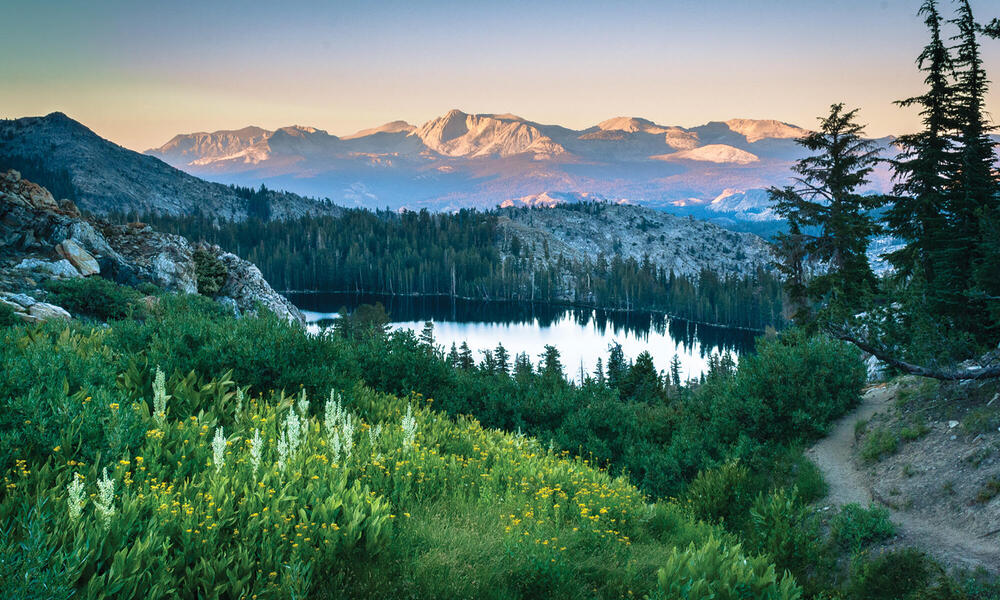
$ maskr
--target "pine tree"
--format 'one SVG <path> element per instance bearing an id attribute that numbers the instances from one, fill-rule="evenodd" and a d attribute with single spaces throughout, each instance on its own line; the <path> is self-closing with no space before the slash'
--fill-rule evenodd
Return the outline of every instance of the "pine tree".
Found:
<path id="1" fill-rule="evenodd" d="M 505 375 L 509 374 L 510 365 L 509 364 L 510 355 L 502 344 L 498 342 L 494 354 L 498 372 Z"/>
<path id="2" fill-rule="evenodd" d="M 430 321 L 426 321 L 419 336 L 420 343 L 431 350 L 434 350 L 434 344 L 433 323 Z"/>
<path id="3" fill-rule="evenodd" d="M 675 388 L 680 389 L 682 381 L 681 380 L 681 362 L 679 357 L 675 352 L 670 364 L 670 371 L 671 379 Z"/>
<path id="4" fill-rule="evenodd" d="M 838 319 L 851 315 L 865 305 L 876 289 L 877 281 L 870 267 L 867 256 L 869 238 L 881 229 L 870 212 L 886 203 L 885 196 L 860 193 L 879 159 L 876 143 L 863 137 L 864 127 L 856 121 L 857 110 L 846 111 L 843 104 L 835 104 L 827 117 L 821 119 L 821 128 L 799 140 L 800 145 L 817 154 L 800 160 L 794 168 L 798 187 L 772 188 L 770 192 L 777 212 L 799 227 L 800 240 L 794 246 L 811 259 L 827 265 L 827 271 L 805 283 L 805 295 L 825 303 L 826 316 Z M 779 239 L 778 247 L 790 243 L 789 237 L 785 236 Z M 816 228 L 816 234 L 804 233 L 807 227 Z"/>
<path id="5" fill-rule="evenodd" d="M 885 214 L 889 232 L 906 242 L 906 246 L 887 257 L 900 275 L 909 278 L 918 273 L 927 286 L 927 293 L 933 305 L 940 289 L 936 279 L 936 274 L 947 270 L 947 204 L 948 194 L 957 170 L 957 153 L 951 138 L 955 125 L 953 99 L 955 91 L 950 79 L 952 64 L 951 54 L 942 37 L 942 19 L 935 0 L 926 0 L 919 10 L 932 38 L 917 59 L 918 66 L 925 75 L 926 90 L 924 94 L 896 102 L 901 107 L 919 106 L 924 130 L 914 134 L 900 136 L 896 141 L 902 152 L 891 162 L 898 183 L 894 186 L 895 202 Z"/>
<path id="6" fill-rule="evenodd" d="M 663 390 L 661 380 L 653 362 L 652 357 L 648 351 L 643 351 L 638 356 L 622 382 L 620 389 L 622 398 L 634 401 L 651 402 L 663 399 Z"/>
<path id="7" fill-rule="evenodd" d="M 464 340 L 459 347 L 458 360 L 458 366 L 464 370 L 471 370 L 475 365 L 474 357 L 470 348 Z"/>
<path id="8" fill-rule="evenodd" d="M 958 0 L 957 16 L 951 21 L 959 30 L 955 37 L 956 105 L 955 116 L 958 123 L 957 141 L 960 154 L 959 168 L 949 201 L 950 225 L 948 231 L 951 237 L 948 278 L 940 283 L 947 294 L 949 311 L 959 324 L 959 328 L 966 331 L 980 331 L 986 320 L 986 304 L 979 298 L 981 289 L 991 287 L 997 277 L 997 264 L 985 261 L 992 247 L 988 240 L 992 232 L 986 230 L 988 225 L 995 225 L 998 185 L 994 170 L 995 146 L 989 136 L 993 129 L 985 113 L 985 100 L 989 84 L 983 65 L 978 36 L 981 27 L 975 20 L 968 0 Z M 980 290 L 974 290 L 978 283 Z"/>
<path id="9" fill-rule="evenodd" d="M 606 369 L 608 385 L 612 388 L 618 388 L 627 372 L 627 366 L 625 362 L 624 355 L 621 345 L 614 341 L 609 348 L 609 356 Z"/>

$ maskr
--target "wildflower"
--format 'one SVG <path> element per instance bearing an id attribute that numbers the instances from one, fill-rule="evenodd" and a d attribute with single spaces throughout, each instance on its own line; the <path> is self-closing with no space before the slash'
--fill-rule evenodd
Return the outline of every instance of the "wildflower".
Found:
<path id="1" fill-rule="evenodd" d="M 226 447 L 226 441 L 224 434 L 223 427 L 217 428 L 212 442 L 213 456 L 213 463 L 215 467 L 218 473 L 224 465 L 225 460 L 224 455 Z"/>
<path id="2" fill-rule="evenodd" d="M 84 502 L 84 488 L 83 479 L 78 473 L 74 473 L 72 480 L 68 485 L 68 509 L 71 520 L 75 521 L 79 519 L 81 515 Z"/>
<path id="3" fill-rule="evenodd" d="M 117 411 L 120 407 L 121 406 L 117 403 L 111 403 L 110 402 L 109 407 L 112 411 Z"/>
<path id="4" fill-rule="evenodd" d="M 157 366 L 153 384 L 153 396 L 154 419 L 161 428 L 165 425 L 166 419 L 166 405 L 167 397 L 165 389 L 165 377 L 163 372 Z"/>
<path id="5" fill-rule="evenodd" d="M 303 420 L 307 420 L 309 416 L 309 406 L 310 404 L 307 398 L 307 394 L 305 389 L 302 389 L 300 393 L 299 399 L 297 405 L 300 415 Z"/>
<path id="6" fill-rule="evenodd" d="M 243 412 L 244 396 L 243 390 L 237 386 L 236 391 L 236 398 L 237 402 L 234 415 L 234 421 L 237 421 L 239 417 Z"/>
<path id="7" fill-rule="evenodd" d="M 259 464 L 261 457 L 263 440 L 261 438 L 259 429 L 255 429 L 255 433 L 254 437 L 251 441 L 250 454 L 250 459 L 252 467 L 255 472 Z"/>
<path id="8" fill-rule="evenodd" d="M 287 439 L 287 435 L 280 435 L 276 445 L 276 449 L 278 456 L 277 464 L 280 470 L 285 467 L 289 453 L 289 445 Z"/>
<path id="9" fill-rule="evenodd" d="M 403 417 L 402 424 L 402 428 L 404 435 L 404 445 L 414 445 L 417 426 L 416 420 L 412 414 L 412 406 L 408 404 L 406 415 Z"/>
<path id="10" fill-rule="evenodd" d="M 382 426 L 379 424 L 373 428 L 369 428 L 368 433 L 370 444 L 373 450 L 376 446 L 382 431 Z"/>
<path id="11" fill-rule="evenodd" d="M 108 477 L 106 466 L 103 470 L 102 478 L 97 480 L 98 492 L 98 497 L 94 501 L 95 508 L 106 530 L 110 528 L 110 521 L 115 512 L 113 505 L 115 481 Z"/>

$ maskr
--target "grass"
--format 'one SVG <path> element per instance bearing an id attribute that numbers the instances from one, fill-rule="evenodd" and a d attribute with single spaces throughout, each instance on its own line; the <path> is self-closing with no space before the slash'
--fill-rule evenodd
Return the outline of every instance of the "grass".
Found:
<path id="1" fill-rule="evenodd" d="M 1000 480 L 995 476 L 993 476 L 982 485 L 976 496 L 976 502 L 983 504 L 988 503 L 1000 494 Z"/>
<path id="2" fill-rule="evenodd" d="M 857 552 L 874 543 L 886 540 L 895 534 L 895 527 L 889 520 L 888 510 L 873 505 L 866 509 L 857 504 L 847 504 L 842 507 L 841 511 L 831 520 L 831 532 L 832 540 L 841 547 L 852 552 Z"/>
<path id="3" fill-rule="evenodd" d="M 861 451 L 861 455 L 864 460 L 869 463 L 880 461 L 885 457 L 894 454 L 898 451 L 900 440 L 899 435 L 893 431 L 885 427 L 880 426 L 873 430 L 864 438 L 864 442 Z"/>

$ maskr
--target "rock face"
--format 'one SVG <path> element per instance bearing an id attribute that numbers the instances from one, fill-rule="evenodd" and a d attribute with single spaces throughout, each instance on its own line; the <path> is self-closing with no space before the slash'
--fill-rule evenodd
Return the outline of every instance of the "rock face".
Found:
<path id="1" fill-rule="evenodd" d="M 56 252 L 71 263 L 81 275 L 86 276 L 99 274 L 100 270 L 99 264 L 96 259 L 79 244 L 71 238 L 65 240 L 56 246 Z"/>
<path id="2" fill-rule="evenodd" d="M 220 294 L 240 312 L 254 311 L 259 305 L 289 320 L 304 322 L 301 313 L 286 299 L 271 288 L 254 265 L 215 246 L 197 246 L 180 236 L 154 231 L 150 226 L 139 223 L 121 225 L 94 218 L 85 220 L 71 202 L 56 202 L 45 189 L 22 179 L 15 170 L 0 175 L 0 300 L 28 321 L 70 317 L 62 308 L 37 302 L 30 291 L 42 281 L 53 278 L 104 277 L 129 286 L 149 281 L 168 291 L 198 293 L 194 252 L 198 247 L 215 256 L 226 266 L 227 275 Z"/>

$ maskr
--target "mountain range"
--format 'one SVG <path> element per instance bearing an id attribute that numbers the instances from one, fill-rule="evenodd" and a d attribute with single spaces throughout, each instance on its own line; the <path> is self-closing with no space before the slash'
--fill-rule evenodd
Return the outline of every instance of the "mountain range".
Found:
<path id="1" fill-rule="evenodd" d="M 795 140 L 809 132 L 805 128 L 775 120 L 732 119 L 690 128 L 662 124 L 636 117 L 615 117 L 581 130 L 534 122 L 512 114 L 473 114 L 452 110 L 419 126 L 397 121 L 341 137 L 313 127 L 293 126 L 270 131 L 258 127 L 177 135 L 162 146 L 145 152 L 179 169 L 213 181 L 278 188 L 351 206 L 446 210 L 470 207 L 488 208 L 532 197 L 603 197 L 680 212 L 710 211 L 703 216 L 713 217 L 734 203 L 715 201 L 743 194 L 731 216 L 741 219 L 745 213 L 760 221 L 771 218 L 766 206 L 749 207 L 748 202 L 762 199 L 759 190 L 787 183 L 794 161 L 805 154 Z M 890 183 L 885 170 L 877 172 L 871 189 L 885 190 Z M 878 141 L 888 149 L 891 137 Z"/>
<path id="2" fill-rule="evenodd" d="M 239 190 L 190 175 L 155 158 L 129 150 L 99 136 L 82 124 L 59 112 L 43 116 L 0 121 L 0 168 L 37 172 L 31 177 L 57 193 L 68 194 L 65 189 L 58 191 L 47 179 L 65 178 L 77 207 L 91 214 L 128 213 L 190 214 L 200 211 L 222 218 L 240 220 L 248 215 L 250 190 Z M 303 197 L 294 193 L 266 191 L 260 194 L 270 209 L 270 217 L 282 219 L 309 214 L 331 214 L 341 210 L 327 202 Z"/>

